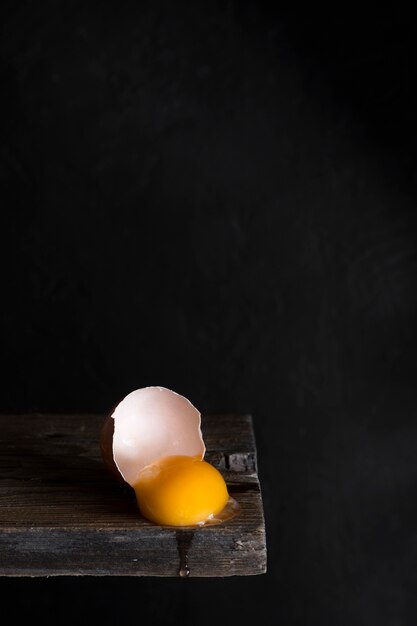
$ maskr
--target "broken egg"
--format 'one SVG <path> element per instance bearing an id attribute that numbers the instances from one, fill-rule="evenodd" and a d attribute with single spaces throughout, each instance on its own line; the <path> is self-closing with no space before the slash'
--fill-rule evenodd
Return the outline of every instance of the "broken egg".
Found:
<path id="1" fill-rule="evenodd" d="M 204 460 L 206 450 L 201 431 L 201 414 L 185 397 L 164 387 L 153 386 L 138 389 L 128 394 L 105 420 L 101 433 L 100 446 L 104 462 L 115 477 L 127 483 L 134 489 L 139 510 L 145 518 L 157 524 L 175 526 L 191 526 L 223 522 L 236 513 L 237 504 L 229 495 L 225 480 L 219 470 Z"/>

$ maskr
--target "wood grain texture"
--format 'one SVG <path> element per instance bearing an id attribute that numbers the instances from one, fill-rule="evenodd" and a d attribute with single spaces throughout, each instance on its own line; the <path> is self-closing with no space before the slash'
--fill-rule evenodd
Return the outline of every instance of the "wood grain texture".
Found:
<path id="1" fill-rule="evenodd" d="M 211 415 L 202 417 L 202 430 L 207 449 L 206 459 L 218 468 L 224 476 L 231 496 L 237 500 L 240 508 L 238 514 L 226 523 L 194 529 L 183 529 L 157 526 L 142 518 L 138 510 L 133 490 L 114 481 L 103 464 L 99 449 L 99 434 L 104 417 L 100 415 L 0 415 L 0 576 L 55 576 L 70 575 L 113 576 L 178 576 L 181 566 L 186 566 L 186 575 L 204 577 L 263 574 L 266 570 L 266 544 L 264 516 L 260 484 L 257 473 L 256 448 L 251 415 Z"/>

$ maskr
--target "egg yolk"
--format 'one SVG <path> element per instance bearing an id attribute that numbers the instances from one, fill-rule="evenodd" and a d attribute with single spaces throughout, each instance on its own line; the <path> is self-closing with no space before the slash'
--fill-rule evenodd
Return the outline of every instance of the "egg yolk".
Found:
<path id="1" fill-rule="evenodd" d="M 198 457 L 176 455 L 165 457 L 149 465 L 142 470 L 134 487 L 139 508 L 144 517 L 160 525 L 186 526 L 202 524 L 220 512 L 226 506 L 229 496 L 226 484 L 222 475 L 215 467 Z"/>

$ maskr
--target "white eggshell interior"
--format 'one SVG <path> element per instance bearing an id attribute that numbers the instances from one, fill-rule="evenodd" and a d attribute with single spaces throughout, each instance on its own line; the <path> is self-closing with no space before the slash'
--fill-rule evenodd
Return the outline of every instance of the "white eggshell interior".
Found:
<path id="1" fill-rule="evenodd" d="M 205 446 L 201 431 L 201 414 L 186 398 L 175 392 L 165 388 L 155 386 L 137 389 L 126 396 L 116 407 L 112 415 L 114 422 L 113 447 L 113 459 L 124 480 L 133 486 L 137 480 L 140 471 L 146 466 L 165 456 L 177 455 L 198 456 L 202 459 L 205 453 Z"/>

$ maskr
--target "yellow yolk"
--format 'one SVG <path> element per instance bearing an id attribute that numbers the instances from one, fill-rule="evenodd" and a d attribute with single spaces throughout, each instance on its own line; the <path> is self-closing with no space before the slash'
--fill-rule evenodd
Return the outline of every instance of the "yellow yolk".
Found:
<path id="1" fill-rule="evenodd" d="M 160 525 L 186 526 L 201 524 L 220 512 L 226 506 L 229 496 L 226 484 L 222 475 L 215 467 L 198 457 L 182 456 L 165 457 L 153 463 L 142 470 L 134 487 L 139 508 L 144 517 Z"/>

